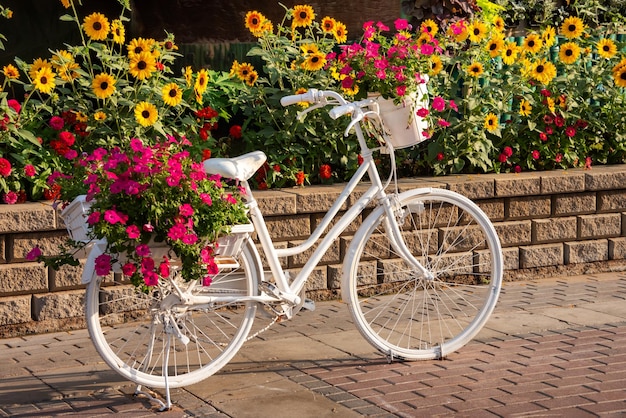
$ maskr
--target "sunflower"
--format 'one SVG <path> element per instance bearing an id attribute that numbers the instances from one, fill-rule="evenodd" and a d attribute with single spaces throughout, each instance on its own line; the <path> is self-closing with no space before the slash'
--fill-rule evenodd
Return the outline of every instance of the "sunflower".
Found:
<path id="1" fill-rule="evenodd" d="M 305 44 L 300 47 L 302 51 L 304 56 L 307 56 L 311 54 L 318 53 L 319 53 L 319 49 L 317 45 L 315 44 Z"/>
<path id="2" fill-rule="evenodd" d="M 251 33 L 255 35 L 261 31 L 263 24 L 266 19 L 264 15 L 257 11 L 248 11 L 245 17 L 245 26 Z"/>
<path id="3" fill-rule="evenodd" d="M 36 89 L 42 93 L 49 94 L 54 89 L 55 85 L 55 74 L 49 66 L 44 66 L 39 69 L 36 73 L 33 79 L 33 83 Z"/>
<path id="4" fill-rule="evenodd" d="M 551 97 L 546 97 L 545 100 L 545 104 L 551 113 L 555 113 L 556 109 L 556 107 L 555 100 Z"/>
<path id="5" fill-rule="evenodd" d="M 107 114 L 102 111 L 96 111 L 93 116 L 95 121 L 101 122 L 105 120 L 106 120 L 107 116 L 105 115 Z"/>
<path id="6" fill-rule="evenodd" d="M 502 60 L 506 65 L 510 65 L 514 64 L 518 54 L 519 50 L 517 45 L 513 42 L 506 42 L 503 49 L 501 53 Z"/>
<path id="7" fill-rule="evenodd" d="M 249 72 L 245 80 L 246 84 L 250 86 L 253 86 L 256 82 L 258 79 L 258 73 L 254 70 Z"/>
<path id="8" fill-rule="evenodd" d="M 626 87 L 626 58 L 623 59 L 617 64 L 613 67 L 612 71 L 614 79 L 615 84 L 620 87 Z"/>
<path id="9" fill-rule="evenodd" d="M 502 37 L 500 36 L 495 36 L 489 40 L 486 45 L 485 48 L 489 53 L 492 58 L 494 58 L 500 54 L 504 47 L 504 41 Z"/>
<path id="10" fill-rule="evenodd" d="M 94 77 L 92 84 L 92 88 L 96 97 L 101 99 L 105 99 L 111 96 L 115 91 L 115 79 L 110 75 L 106 73 L 100 73 Z"/>
<path id="11" fill-rule="evenodd" d="M 505 29 L 505 22 L 503 18 L 499 16 L 495 16 L 492 22 L 496 31 L 501 32 L 503 32 Z"/>
<path id="12" fill-rule="evenodd" d="M 555 44 L 556 40 L 556 32 L 554 28 L 555 27 L 549 26 L 544 29 L 544 30 L 541 36 L 541 38 L 545 47 L 548 48 L 552 47 Z"/>
<path id="13" fill-rule="evenodd" d="M 142 101 L 135 106 L 134 114 L 137 121 L 140 125 L 146 127 L 151 126 L 157 121 L 158 117 L 158 112 L 155 106 L 151 103 L 144 101 Z"/>
<path id="14" fill-rule="evenodd" d="M 84 18 L 83 29 L 87 35 L 90 39 L 98 41 L 102 41 L 106 39 L 108 35 L 110 27 L 108 19 L 101 13 L 96 12 L 89 15 Z"/>
<path id="15" fill-rule="evenodd" d="M 186 66 L 183 70 L 183 75 L 186 82 L 187 87 L 190 87 L 192 82 L 193 75 L 193 71 L 191 66 Z"/>
<path id="16" fill-rule="evenodd" d="M 525 37 L 522 45 L 522 49 L 526 52 L 532 53 L 536 53 L 540 51 L 543 43 L 542 38 L 538 34 L 532 33 Z"/>
<path id="17" fill-rule="evenodd" d="M 45 59 L 37 58 L 30 66 L 28 72 L 29 72 L 29 76 L 31 80 L 34 79 L 38 71 L 43 68 L 47 68 L 52 69 L 52 67 L 50 63 Z"/>
<path id="18" fill-rule="evenodd" d="M 195 91 L 197 95 L 202 95 L 206 90 L 208 85 L 209 75 L 207 70 L 205 69 L 201 69 L 198 73 L 195 84 L 194 85 L 194 91 Z"/>
<path id="19" fill-rule="evenodd" d="M 423 32 L 422 33 L 417 39 L 415 42 L 415 45 L 419 48 L 423 47 L 421 46 L 428 43 L 432 41 L 432 37 L 429 33 Z"/>
<path id="20" fill-rule="evenodd" d="M 156 69 L 156 60 L 153 54 L 149 52 L 143 52 L 133 55 L 130 59 L 130 64 L 129 71 L 132 76 L 140 80 L 145 80 L 143 79 L 149 78 Z"/>
<path id="21" fill-rule="evenodd" d="M 315 18 L 315 14 L 312 7 L 308 5 L 297 5 L 293 7 L 293 24 L 292 22 L 293 27 L 306 27 L 310 25 Z"/>
<path id="22" fill-rule="evenodd" d="M 496 115 L 492 113 L 489 113 L 485 118 L 484 122 L 484 126 L 489 132 L 493 132 L 498 129 L 498 120 Z"/>
<path id="23" fill-rule="evenodd" d="M 146 39 L 139 37 L 141 38 L 135 38 L 131 40 L 127 46 L 128 56 L 131 57 L 139 54 L 143 52 L 151 52 L 155 42 L 153 39 Z"/>
<path id="24" fill-rule="evenodd" d="M 118 44 L 123 44 L 125 41 L 125 29 L 121 20 L 117 19 L 112 21 L 111 30 L 113 41 Z"/>
<path id="25" fill-rule="evenodd" d="M 530 115 L 532 111 L 532 107 L 530 103 L 526 100 L 522 99 L 520 103 L 520 107 L 519 114 L 522 116 L 528 116 Z"/>
<path id="26" fill-rule="evenodd" d="M 176 106 L 181 103 L 182 99 L 182 91 L 176 83 L 172 82 L 163 87 L 162 92 L 162 98 L 165 104 L 172 106 Z"/>
<path id="27" fill-rule="evenodd" d="M 61 0 L 61 2 L 63 6 L 63 7 L 67 9 L 71 7 L 71 0 Z"/>
<path id="28" fill-rule="evenodd" d="M 240 63 L 242 64 L 238 64 L 236 70 L 236 74 L 240 80 L 245 81 L 246 81 L 247 78 L 250 72 L 254 71 L 254 67 L 251 64 L 247 63 Z"/>
<path id="29" fill-rule="evenodd" d="M 482 63 L 478 62 L 474 62 L 468 66 L 466 70 L 469 75 L 474 77 L 478 77 L 483 74 L 484 69 Z"/>
<path id="30" fill-rule="evenodd" d="M 53 56 L 51 60 L 51 64 L 62 80 L 70 82 L 71 81 L 78 78 L 79 74 L 76 70 L 80 68 L 78 64 L 74 60 L 74 58 L 71 53 L 65 50 L 58 50 Z"/>
<path id="31" fill-rule="evenodd" d="M 552 62 L 548 61 L 545 58 L 531 63 L 530 68 L 530 73 L 531 77 L 540 82 L 544 84 L 548 84 L 556 75 L 556 68 Z"/>
<path id="32" fill-rule="evenodd" d="M 437 23 L 431 19 L 428 19 L 421 23 L 420 30 L 422 32 L 426 32 L 430 33 L 430 35 L 434 37 L 438 32 L 439 29 Z"/>
<path id="33" fill-rule="evenodd" d="M 479 21 L 474 21 L 469 25 L 468 30 L 469 38 L 471 42 L 478 43 L 482 41 L 485 36 L 487 32 L 487 27 L 483 22 Z"/>
<path id="34" fill-rule="evenodd" d="M 3 67 L 3 72 L 4 76 L 8 79 L 19 79 L 20 76 L 19 71 L 16 67 L 11 64 L 7 65 Z"/>
<path id="35" fill-rule="evenodd" d="M 597 46 L 598 54 L 602 57 L 608 59 L 612 58 L 617 52 L 617 47 L 615 43 L 610 39 L 604 38 L 597 42 Z"/>
<path id="36" fill-rule="evenodd" d="M 566 18 L 562 24 L 560 29 L 560 33 L 569 39 L 579 38 L 583 33 L 585 28 L 583 22 L 580 18 L 573 16 L 569 16 L 571 17 Z"/>
<path id="37" fill-rule="evenodd" d="M 304 63 L 304 69 L 311 71 L 316 71 L 322 69 L 326 63 L 325 53 L 316 52 L 318 53 L 309 54 L 306 59 Z"/>
<path id="38" fill-rule="evenodd" d="M 435 55 L 432 55 L 429 60 L 430 66 L 429 74 L 434 76 L 435 75 L 439 74 L 443 68 L 443 65 L 441 60 L 439 56 Z"/>
<path id="39" fill-rule="evenodd" d="M 334 32 L 336 21 L 334 18 L 327 16 L 322 19 L 322 25 L 321 23 L 322 30 L 326 33 L 328 33 L 333 34 Z"/>
<path id="40" fill-rule="evenodd" d="M 335 22 L 334 35 L 335 38 L 338 43 L 345 43 L 347 40 L 347 30 L 346 25 L 340 22 Z"/>
<path id="41" fill-rule="evenodd" d="M 559 59 L 565 64 L 573 64 L 578 58 L 581 52 L 580 48 L 576 43 L 572 42 L 567 42 L 560 47 L 559 54 Z"/>

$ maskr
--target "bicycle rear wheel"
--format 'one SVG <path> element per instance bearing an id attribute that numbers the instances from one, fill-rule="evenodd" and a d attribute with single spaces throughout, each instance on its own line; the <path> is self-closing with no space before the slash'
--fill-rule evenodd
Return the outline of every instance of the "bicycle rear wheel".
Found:
<path id="1" fill-rule="evenodd" d="M 398 195 L 399 203 L 394 219 L 388 219 L 383 207 L 379 206 L 366 219 L 355 235 L 346 256 L 342 293 L 348 304 L 356 325 L 364 337 L 375 347 L 390 357 L 409 360 L 441 358 L 465 345 L 481 330 L 495 307 L 502 281 L 502 255 L 499 240 L 489 219 L 476 204 L 461 195 L 447 190 L 433 189 L 418 189 Z M 389 222 L 397 222 L 409 251 L 428 271 L 428 276 L 422 275 L 410 260 L 403 259 L 389 229 Z"/>
<path id="2" fill-rule="evenodd" d="M 129 283 L 120 281 L 106 282 L 99 277 L 94 278 L 87 287 L 86 316 L 89 333 L 97 351 L 109 366 L 126 378 L 138 384 L 156 388 L 166 388 L 166 373 L 168 386 L 172 388 L 194 384 L 210 376 L 226 365 L 244 343 L 252 325 L 256 310 L 256 303 L 236 299 L 257 294 L 258 274 L 257 254 L 253 243 L 246 241 L 238 258 L 239 268 L 223 268 L 213 279 L 212 284 L 206 287 L 195 283 L 187 283 L 179 275 L 164 281 L 145 294 Z M 192 289 L 191 293 L 196 295 L 233 297 L 234 301 L 219 303 L 207 303 L 200 305 L 186 305 L 179 300 L 174 289 L 174 285 L 184 289 Z"/>

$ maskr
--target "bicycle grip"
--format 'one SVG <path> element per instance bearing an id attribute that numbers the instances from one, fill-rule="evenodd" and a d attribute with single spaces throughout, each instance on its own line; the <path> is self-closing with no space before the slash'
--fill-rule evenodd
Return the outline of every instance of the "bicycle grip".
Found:
<path id="1" fill-rule="evenodd" d="M 351 112 L 353 112 L 352 111 L 354 107 L 352 104 L 345 104 L 347 105 L 343 105 L 335 107 L 329 111 L 329 114 L 332 119 L 336 119 Z"/>
<path id="2" fill-rule="evenodd" d="M 301 102 L 314 103 L 316 102 L 317 90 L 315 89 L 311 89 L 305 93 L 301 94 L 285 96 L 280 99 L 281 106 L 287 106 L 299 103 Z"/>

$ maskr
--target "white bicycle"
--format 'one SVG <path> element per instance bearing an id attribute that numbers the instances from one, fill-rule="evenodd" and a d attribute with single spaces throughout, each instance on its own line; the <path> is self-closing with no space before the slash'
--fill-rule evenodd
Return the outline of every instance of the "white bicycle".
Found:
<path id="1" fill-rule="evenodd" d="M 304 298 L 305 282 L 329 247 L 366 208 L 372 211 L 361 223 L 344 255 L 341 291 L 357 327 L 366 340 L 392 360 L 437 359 L 457 350 L 470 341 L 483 327 L 496 305 L 502 281 L 502 253 L 498 237 L 489 219 L 474 202 L 452 191 L 435 188 L 419 188 L 398 193 L 393 162 L 389 179 L 382 181 L 372 153 L 386 151 L 394 162 L 392 142 L 382 142 L 369 149 L 363 132 L 370 123 L 380 123 L 377 105 L 370 99 L 350 103 L 336 92 L 312 90 L 304 94 L 284 97 L 282 103 L 286 106 L 301 102 L 314 104 L 302 113 L 324 106 L 332 106 L 330 117 L 351 116 L 346 134 L 353 128 L 360 144 L 363 162 L 315 231 L 302 244 L 288 248 L 275 248 L 260 210 L 247 181 L 265 161 L 265 155 L 259 151 L 230 159 L 211 158 L 204 163 L 207 172 L 238 180 L 245 189 L 250 217 L 259 247 L 254 242 L 252 229 L 234 234 L 239 242 L 230 253 L 221 256 L 219 273 L 208 288 L 196 282 L 187 282 L 176 273 L 145 295 L 127 282 L 105 280 L 94 273 L 93 262 L 104 249 L 103 243 L 93 244 L 83 275 L 83 282 L 87 283 L 86 316 L 89 333 L 98 352 L 110 367 L 137 384 L 166 389 L 169 408 L 169 388 L 191 385 L 214 374 L 229 362 L 249 336 L 257 310 L 270 314 L 275 319 L 288 319 L 312 303 Z M 281 265 L 281 258 L 292 256 L 312 248 L 316 243 L 316 248 L 304 266 L 292 277 Z M 344 204 L 367 174 L 370 185 L 339 219 L 335 219 Z M 265 255 L 265 266 L 257 249 Z"/>

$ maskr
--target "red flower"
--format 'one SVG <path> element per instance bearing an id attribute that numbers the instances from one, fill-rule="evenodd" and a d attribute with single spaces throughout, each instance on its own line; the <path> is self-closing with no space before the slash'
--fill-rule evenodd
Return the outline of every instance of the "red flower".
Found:
<path id="1" fill-rule="evenodd" d="M 259 190 L 267 190 L 268 188 L 267 183 L 263 181 L 261 182 L 259 182 L 258 187 Z"/>
<path id="2" fill-rule="evenodd" d="M 502 154 L 499 154 L 499 162 L 501 163 L 505 163 L 508 159 L 508 158 L 504 153 L 500 153 Z"/>
<path id="3" fill-rule="evenodd" d="M 241 126 L 237 125 L 233 125 L 229 130 L 229 134 L 232 138 L 236 139 L 240 139 L 242 136 L 242 131 Z"/>
<path id="4" fill-rule="evenodd" d="M 549 97 L 551 96 L 551 92 L 550 91 L 546 89 L 542 89 L 540 93 L 541 93 L 541 95 L 545 97 Z"/>
<path id="5" fill-rule="evenodd" d="M 204 149 L 202 152 L 202 159 L 203 161 L 208 159 L 211 158 L 211 150 L 209 149 Z"/>
<path id="6" fill-rule="evenodd" d="M 0 175 L 4 177 L 6 177 L 10 175 L 12 169 L 11 164 L 7 159 L 3 158 L 0 157 Z"/>
<path id="7" fill-rule="evenodd" d="M 555 161 L 556 163 L 560 163 L 562 161 L 563 155 L 561 153 L 557 153 L 555 157 Z"/>
<path id="8" fill-rule="evenodd" d="M 570 138 L 575 136 L 576 134 L 576 129 L 572 126 L 568 126 L 565 130 L 565 134 Z"/>
<path id="9" fill-rule="evenodd" d="M 324 165 L 320 166 L 319 173 L 321 179 L 327 180 L 331 178 L 332 176 L 332 170 L 329 164 L 322 164 Z"/>
<path id="10" fill-rule="evenodd" d="M 544 142 L 548 140 L 548 137 L 546 133 L 542 132 L 539 134 L 540 140 Z"/>
<path id="11" fill-rule="evenodd" d="M 514 168 L 514 172 L 519 173 L 523 170 L 522 169 L 519 165 L 516 165 Z"/>
<path id="12" fill-rule="evenodd" d="M 66 131 L 64 131 L 59 133 L 59 140 L 63 142 L 66 146 L 70 147 L 71 146 L 75 143 L 75 137 L 73 133 Z"/>
<path id="13" fill-rule="evenodd" d="M 362 161 L 364 161 L 362 156 L 359 154 L 357 157 L 357 162 L 359 166 L 364 162 Z"/>
<path id="14" fill-rule="evenodd" d="M 512 148 L 509 146 L 505 146 L 503 150 L 503 153 L 508 157 L 512 156 L 513 152 Z"/>
<path id="15" fill-rule="evenodd" d="M 208 131 L 203 128 L 201 130 L 200 128 L 199 134 L 200 138 L 204 141 L 206 141 L 207 140 L 209 136 Z"/>
<path id="16" fill-rule="evenodd" d="M 540 157 L 540 152 L 537 150 L 533 150 L 531 154 L 533 159 L 538 160 Z"/>
<path id="17" fill-rule="evenodd" d="M 592 165 L 592 161 L 591 157 L 586 157 L 585 162 L 585 168 L 586 170 L 590 170 Z"/>
<path id="18" fill-rule="evenodd" d="M 210 119 L 218 117 L 218 112 L 209 106 L 206 107 L 200 110 L 196 111 L 196 116 L 200 118 Z"/>
<path id="19" fill-rule="evenodd" d="M 564 126 L 565 121 L 563 117 L 559 115 L 557 115 L 554 120 L 555 125 L 558 127 L 560 127 Z"/>
<path id="20" fill-rule="evenodd" d="M 276 164 L 273 166 L 273 170 L 278 173 L 281 171 L 280 165 Z"/>
<path id="21" fill-rule="evenodd" d="M 444 158 L 445 157 L 443 153 L 439 152 L 441 153 L 438 153 L 436 158 L 438 162 L 439 161 L 442 161 Z"/>
<path id="22" fill-rule="evenodd" d="M 305 174 L 303 171 L 299 171 L 296 175 L 296 185 L 303 185 L 305 180 Z"/>
<path id="23" fill-rule="evenodd" d="M 61 186 L 57 184 L 53 184 L 49 189 L 44 190 L 43 195 L 44 199 L 49 200 L 54 200 L 60 197 L 61 190 Z"/>

